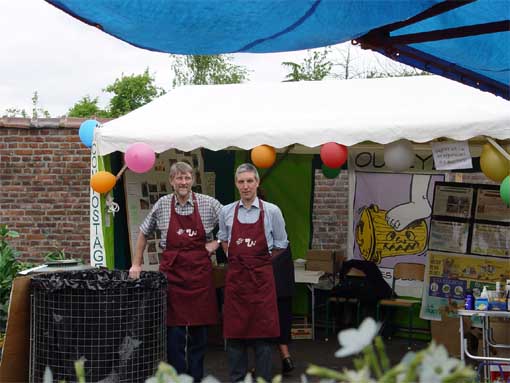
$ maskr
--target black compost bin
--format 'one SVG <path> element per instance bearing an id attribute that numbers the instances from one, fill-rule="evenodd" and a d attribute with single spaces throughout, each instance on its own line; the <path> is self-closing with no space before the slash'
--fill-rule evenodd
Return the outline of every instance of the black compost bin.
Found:
<path id="1" fill-rule="evenodd" d="M 81 358 L 85 360 L 86 383 L 105 382 L 111 383 L 130 382 L 143 382 L 154 373 L 160 361 L 166 359 L 166 295 L 167 281 L 163 274 L 156 272 L 143 272 L 138 280 L 129 279 L 127 271 L 110 271 L 102 269 L 94 269 L 85 271 L 73 271 L 39 275 L 32 278 L 31 321 L 31 351 L 30 378 L 33 383 L 42 382 L 46 366 L 50 366 L 55 381 L 76 382 L 74 362 Z"/>

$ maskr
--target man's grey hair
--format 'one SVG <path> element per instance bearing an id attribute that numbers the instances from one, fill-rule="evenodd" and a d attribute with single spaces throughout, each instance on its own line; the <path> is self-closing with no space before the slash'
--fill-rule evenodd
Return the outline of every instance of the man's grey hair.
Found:
<path id="1" fill-rule="evenodd" d="M 188 163 L 184 162 L 175 162 L 170 168 L 169 175 L 170 179 L 173 179 L 177 173 L 191 173 L 191 175 L 194 179 L 193 169 Z"/>
<path id="2" fill-rule="evenodd" d="M 239 165 L 236 171 L 235 176 L 236 181 L 237 180 L 238 175 L 245 172 L 250 172 L 254 173 L 255 179 L 256 177 L 257 182 L 261 180 L 260 179 L 257 168 L 253 165 L 249 163 L 246 163 Z"/>

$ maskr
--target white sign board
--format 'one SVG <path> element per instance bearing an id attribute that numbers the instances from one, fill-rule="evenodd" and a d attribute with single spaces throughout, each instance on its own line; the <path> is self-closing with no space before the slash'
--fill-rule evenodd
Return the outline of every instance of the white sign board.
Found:
<path id="1" fill-rule="evenodd" d="M 468 143 L 467 141 L 455 141 L 450 142 L 431 142 L 433 156 L 436 170 L 472 169 L 472 160 Z"/>

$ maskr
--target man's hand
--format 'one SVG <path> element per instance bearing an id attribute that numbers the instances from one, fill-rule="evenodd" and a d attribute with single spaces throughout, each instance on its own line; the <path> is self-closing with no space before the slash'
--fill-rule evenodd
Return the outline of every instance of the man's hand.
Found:
<path id="1" fill-rule="evenodd" d="M 205 247 L 209 254 L 210 254 L 216 251 L 219 247 L 219 243 L 215 240 L 208 242 L 205 245 Z"/>
<path id="2" fill-rule="evenodd" d="M 132 266 L 129 271 L 129 277 L 133 279 L 138 279 L 142 270 L 142 267 L 139 265 L 132 265 Z"/>

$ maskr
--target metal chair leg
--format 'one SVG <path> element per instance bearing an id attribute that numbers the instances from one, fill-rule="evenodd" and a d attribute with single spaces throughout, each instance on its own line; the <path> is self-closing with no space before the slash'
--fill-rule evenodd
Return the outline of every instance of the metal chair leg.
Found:
<path id="1" fill-rule="evenodd" d="M 325 330 L 326 334 L 325 335 L 327 339 L 329 336 L 330 317 L 330 306 L 331 302 L 327 298 L 326 305 L 326 309 Z"/>
<path id="2" fill-rule="evenodd" d="M 409 325 L 408 332 L 409 330 L 408 337 L 408 350 L 410 350 L 412 345 L 412 331 L 413 325 L 412 327 L 413 319 L 413 308 L 412 304 L 409 308 L 408 313 L 408 327 Z"/>

